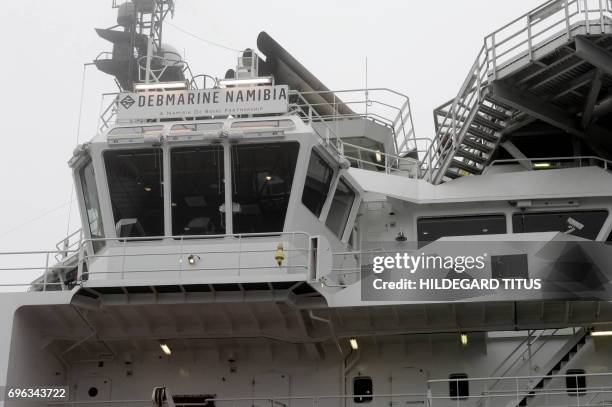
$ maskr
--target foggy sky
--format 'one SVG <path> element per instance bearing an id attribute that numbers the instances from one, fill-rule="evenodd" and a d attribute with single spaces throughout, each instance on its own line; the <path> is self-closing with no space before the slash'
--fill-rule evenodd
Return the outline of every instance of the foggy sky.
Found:
<path id="1" fill-rule="evenodd" d="M 254 47 L 258 32 L 264 29 L 331 89 L 349 89 L 365 87 L 364 59 L 369 58 L 369 87 L 389 87 L 410 96 L 417 137 L 433 137 L 432 110 L 455 96 L 487 34 L 540 4 L 533 0 L 442 0 L 436 1 L 374 0 L 244 1 L 177 0 L 176 15 L 172 23 L 201 37 L 238 49 Z M 111 8 L 112 0 L 20 0 L 3 3 L 0 29 L 3 53 L 0 66 L 1 96 L 0 199 L 0 253 L 12 250 L 49 250 L 70 231 L 78 229 L 80 223 L 76 205 L 72 205 L 69 224 L 72 179 L 67 163 L 77 142 L 79 107 L 83 64 L 92 61 L 101 51 L 111 51 L 111 44 L 98 38 L 93 29 L 116 25 L 116 11 Z M 236 63 L 236 53 L 204 43 L 166 25 L 163 40 L 185 55 L 194 73 L 205 73 L 219 77 Z M 96 132 L 101 93 L 117 90 L 111 78 L 90 67 L 86 71 L 80 142 L 89 140 Z"/>

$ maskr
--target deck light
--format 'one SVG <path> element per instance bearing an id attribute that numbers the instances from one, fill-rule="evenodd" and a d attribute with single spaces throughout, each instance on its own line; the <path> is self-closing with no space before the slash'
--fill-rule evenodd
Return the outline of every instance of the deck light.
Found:
<path id="1" fill-rule="evenodd" d="M 380 163 L 381 161 L 382 163 L 382 154 L 380 150 L 377 150 L 375 153 L 375 157 L 376 161 Z"/>
<path id="2" fill-rule="evenodd" d="M 604 336 L 612 336 L 612 331 L 592 331 L 591 334 L 591 336 L 595 337 Z"/>
<path id="3" fill-rule="evenodd" d="M 468 342 L 469 339 L 467 334 L 460 334 L 460 341 L 462 346 L 467 346 Z"/>
<path id="4" fill-rule="evenodd" d="M 177 82 L 162 82 L 144 83 L 134 84 L 134 91 L 160 90 L 164 91 L 167 90 L 187 90 L 187 83 L 184 81 L 179 81 Z"/>
<path id="5" fill-rule="evenodd" d="M 350 341 L 350 345 L 353 350 L 357 350 L 358 348 L 358 343 L 356 338 L 350 338 L 349 343 Z"/>
<path id="6" fill-rule="evenodd" d="M 172 354 L 170 347 L 164 342 L 160 342 L 160 344 L 159 345 L 164 354 L 168 355 L 168 356 Z"/>
<path id="7" fill-rule="evenodd" d="M 200 259 L 200 257 L 196 255 L 190 254 L 187 259 L 189 264 L 191 265 L 195 265 Z"/>
<path id="8" fill-rule="evenodd" d="M 549 162 L 538 162 L 533 164 L 533 167 L 539 169 L 549 168 L 551 167 L 551 163 Z"/>
<path id="9" fill-rule="evenodd" d="M 223 87 L 232 86 L 244 86 L 264 84 L 272 84 L 272 77 L 257 77 L 259 78 L 235 79 L 223 79 L 219 81 L 219 86 Z"/>

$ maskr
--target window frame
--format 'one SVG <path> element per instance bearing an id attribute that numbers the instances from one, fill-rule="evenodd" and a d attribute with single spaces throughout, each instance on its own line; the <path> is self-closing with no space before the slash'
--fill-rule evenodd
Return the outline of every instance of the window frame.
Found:
<path id="1" fill-rule="evenodd" d="M 425 241 L 421 242 L 419 239 L 419 221 L 429 219 L 440 219 L 447 218 L 451 219 L 455 218 L 471 218 L 494 217 L 502 217 L 504 221 L 505 234 L 511 233 L 508 230 L 508 217 L 507 213 L 499 212 L 495 212 L 491 213 L 473 213 L 452 215 L 446 214 L 435 215 L 427 216 L 416 216 L 414 219 L 414 232 L 415 240 L 418 244 L 422 243 L 429 244 L 439 239 L 431 241 Z M 447 236 L 443 236 L 440 238 L 448 237 L 452 237 L 452 234 Z M 476 236 L 482 236 L 488 234 L 481 234 L 479 235 L 473 235 Z"/>
<path id="2" fill-rule="evenodd" d="M 331 191 L 335 191 L 337 180 L 338 170 L 337 166 L 332 165 L 323 155 L 317 151 L 316 147 L 312 147 L 308 159 L 304 161 L 305 165 L 304 180 L 301 195 L 300 193 L 299 203 L 315 217 L 321 221 L 323 221 L 329 206 L 328 203 L 333 195 Z M 306 181 L 310 164 L 310 161 L 315 154 L 322 161 L 331 169 L 331 177 L 328 189 L 319 214 L 319 216 L 313 212 L 304 204 L 303 199 L 306 186 Z"/>
<path id="3" fill-rule="evenodd" d="M 325 205 L 320 218 L 325 227 L 331 234 L 339 239 L 343 243 L 347 243 L 348 240 L 347 229 L 353 225 L 354 217 L 356 209 L 361 204 L 361 196 L 358 190 L 348 178 L 345 173 L 338 172 L 334 179 Z M 341 181 L 344 181 L 347 186 L 352 190 L 355 196 L 347 217 L 344 227 L 339 236 L 327 226 L 327 221 L 333 202 L 337 188 Z"/>
<path id="4" fill-rule="evenodd" d="M 168 218 L 170 210 L 169 203 L 170 197 L 168 189 L 169 181 L 168 177 L 169 153 L 169 149 L 164 145 L 147 145 L 139 144 L 125 148 L 107 148 L 103 149 L 99 152 L 102 172 L 104 177 L 105 197 L 107 201 L 105 208 L 109 214 L 108 218 L 112 226 L 112 232 L 110 232 L 116 241 L 128 243 L 133 242 L 138 242 L 159 241 L 165 239 L 168 235 Z M 112 199 L 110 190 L 108 174 L 105 157 L 106 153 L 119 151 L 126 152 L 137 150 L 146 150 L 148 149 L 152 150 L 156 149 L 160 151 L 162 166 L 161 176 L 163 193 L 162 197 L 163 227 L 163 234 L 159 236 L 147 236 L 140 238 L 123 238 L 117 235 L 116 230 L 116 223 L 114 213 L 112 207 Z M 111 237 L 108 232 L 106 236 Z"/>
<path id="5" fill-rule="evenodd" d="M 538 232 L 515 232 L 514 221 L 515 216 L 520 215 L 552 214 L 558 214 L 582 212 L 604 212 L 608 213 L 595 236 L 593 241 L 597 241 L 602 238 L 605 242 L 607 229 L 612 222 L 612 211 L 606 207 L 596 207 L 594 208 L 582 208 L 575 210 L 558 208 L 560 209 L 555 211 L 555 208 L 546 208 L 534 210 L 528 210 L 524 212 L 516 211 L 511 212 L 509 218 L 509 223 L 512 229 L 511 234 L 532 233 L 540 233 Z M 612 228 L 609 233 L 612 237 Z M 556 231 L 559 233 L 565 233 L 562 231 Z"/>
<path id="6" fill-rule="evenodd" d="M 172 178 L 173 174 L 172 169 L 172 154 L 173 150 L 182 149 L 189 149 L 212 148 L 216 147 L 220 148 L 220 156 L 223 162 L 222 175 L 224 192 L 223 201 L 227 196 L 228 178 L 226 170 L 227 166 L 226 162 L 227 158 L 226 153 L 227 148 L 225 143 L 208 143 L 204 144 L 198 143 L 188 145 L 174 144 L 164 149 L 164 159 L 166 162 L 164 165 L 164 172 L 168 171 L 164 176 L 164 209 L 167 210 L 165 232 L 167 236 L 171 236 L 173 240 L 211 239 L 221 235 L 198 236 L 200 235 L 175 235 L 173 229 L 172 193 L 173 185 Z M 232 233 L 228 229 L 228 216 L 227 211 L 222 215 L 226 226 L 224 236 Z M 231 187 L 231 180 L 229 182 Z"/>

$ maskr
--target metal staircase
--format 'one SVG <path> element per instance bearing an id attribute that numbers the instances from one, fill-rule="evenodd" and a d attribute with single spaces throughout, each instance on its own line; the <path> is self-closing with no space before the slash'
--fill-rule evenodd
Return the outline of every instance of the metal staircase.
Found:
<path id="1" fill-rule="evenodd" d="M 612 154 L 612 142 L 607 129 L 612 123 L 612 21 L 612 2 L 608 0 L 551 0 L 508 24 L 486 37 L 484 43 L 457 96 L 434 111 L 436 135 L 430 147 L 420 161 L 421 176 L 434 184 L 464 176 L 481 174 L 502 142 L 513 139 L 521 130 L 523 137 L 530 126 L 539 126 L 538 131 L 546 130 L 550 134 L 568 134 L 587 145 L 595 154 L 606 157 Z M 535 130 L 528 135 L 537 134 Z"/>

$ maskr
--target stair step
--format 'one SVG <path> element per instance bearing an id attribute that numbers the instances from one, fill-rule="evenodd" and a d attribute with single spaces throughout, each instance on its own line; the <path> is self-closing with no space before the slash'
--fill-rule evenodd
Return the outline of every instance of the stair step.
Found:
<path id="1" fill-rule="evenodd" d="M 488 161 L 488 157 L 480 156 L 461 147 L 457 149 L 456 154 L 458 156 L 466 158 L 479 164 L 483 164 L 487 162 Z"/>
<path id="2" fill-rule="evenodd" d="M 504 121 L 508 120 L 511 117 L 504 112 L 491 107 L 486 105 L 482 105 L 479 107 L 479 111 L 490 116 L 498 119 Z"/>
<path id="3" fill-rule="evenodd" d="M 473 122 L 480 125 L 491 129 L 496 131 L 500 131 L 503 127 L 499 124 L 493 122 L 478 114 L 474 116 Z"/>
<path id="4" fill-rule="evenodd" d="M 454 168 L 458 168 L 463 170 L 471 174 L 477 174 L 481 172 L 481 169 L 477 167 L 455 159 L 453 159 L 450 166 Z"/>
<path id="5" fill-rule="evenodd" d="M 498 141 L 498 137 L 493 133 L 486 132 L 479 128 L 478 127 L 470 126 L 468 133 L 474 136 L 490 142 L 496 142 Z"/>
<path id="6" fill-rule="evenodd" d="M 463 139 L 463 144 L 470 148 L 489 154 L 492 150 L 491 146 L 487 145 L 489 144 L 484 144 L 477 141 L 472 140 L 468 138 Z"/>

